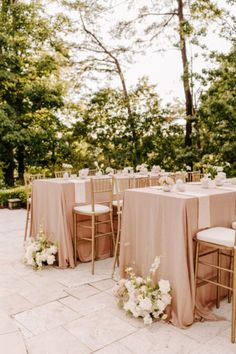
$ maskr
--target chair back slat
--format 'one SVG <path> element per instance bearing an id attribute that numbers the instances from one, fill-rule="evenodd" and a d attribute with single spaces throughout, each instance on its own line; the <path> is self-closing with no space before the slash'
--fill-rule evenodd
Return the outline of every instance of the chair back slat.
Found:
<path id="1" fill-rule="evenodd" d="M 145 176 L 139 177 L 139 176 L 135 178 L 135 188 L 141 188 L 148 187 L 149 185 L 149 176 Z"/>
<path id="2" fill-rule="evenodd" d="M 97 177 L 92 177 L 91 179 L 90 177 L 91 195 L 91 201 L 93 212 L 94 210 L 94 205 L 97 204 L 105 204 L 109 206 L 110 208 L 112 207 L 113 193 L 113 187 L 114 183 L 112 177 L 108 177 L 102 178 L 103 177 L 95 178 Z"/>
<path id="3" fill-rule="evenodd" d="M 156 175 L 150 175 L 149 178 L 149 186 L 156 186 L 160 185 L 160 176 Z"/>
<path id="4" fill-rule="evenodd" d="M 63 178 L 64 173 L 68 173 L 69 176 L 71 173 L 71 171 L 55 171 L 54 175 L 55 173 L 55 178 Z"/>

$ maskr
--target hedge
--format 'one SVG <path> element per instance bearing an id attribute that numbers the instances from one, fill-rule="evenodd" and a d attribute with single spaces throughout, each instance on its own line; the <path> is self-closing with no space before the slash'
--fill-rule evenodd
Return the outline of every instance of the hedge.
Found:
<path id="1" fill-rule="evenodd" d="M 22 206 L 25 206 L 27 201 L 27 195 L 26 190 L 24 186 L 20 186 L 22 187 L 18 187 L 9 189 L 0 190 L 0 206 L 3 207 L 7 207 L 8 205 L 8 199 L 15 198 L 19 198 L 21 201 Z"/>

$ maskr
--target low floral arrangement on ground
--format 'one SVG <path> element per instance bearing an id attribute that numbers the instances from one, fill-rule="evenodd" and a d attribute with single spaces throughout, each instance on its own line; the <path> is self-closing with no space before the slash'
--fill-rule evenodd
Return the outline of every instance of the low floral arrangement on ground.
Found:
<path id="1" fill-rule="evenodd" d="M 171 302 L 171 297 L 170 292 L 171 290 L 169 281 L 161 279 L 157 284 L 153 283 L 153 278 L 160 264 L 160 257 L 156 257 L 149 271 L 147 278 L 136 276 L 132 268 L 127 268 L 126 272 L 129 278 L 125 279 L 121 279 L 115 286 L 113 290 L 114 295 L 118 298 L 118 303 L 127 313 L 132 314 L 135 318 L 142 317 L 145 325 L 151 324 L 156 319 L 161 319 L 165 320 L 168 316 L 164 313 L 166 308 Z"/>
<path id="2" fill-rule="evenodd" d="M 56 260 L 55 254 L 56 255 L 58 251 L 58 250 L 57 246 L 51 242 L 47 240 L 47 238 L 45 233 L 41 228 L 35 240 L 30 240 L 26 245 L 24 258 L 24 262 L 28 265 L 30 265 L 35 269 L 42 269 L 43 266 L 52 265 L 53 265 Z"/>

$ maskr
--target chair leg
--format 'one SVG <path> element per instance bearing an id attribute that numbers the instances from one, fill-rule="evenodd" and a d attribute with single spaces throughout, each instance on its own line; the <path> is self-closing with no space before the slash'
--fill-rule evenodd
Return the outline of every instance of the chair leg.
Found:
<path id="1" fill-rule="evenodd" d="M 117 240 L 117 254 L 116 252 L 117 265 L 119 268 L 119 248 L 121 233 L 121 211 L 118 215 L 118 225 Z"/>
<path id="2" fill-rule="evenodd" d="M 232 288 L 233 288 L 232 283 L 233 280 L 232 273 L 229 273 L 229 279 L 228 286 Z M 232 293 L 232 291 L 230 290 L 228 290 L 228 303 L 231 303 Z M 231 254 L 230 258 L 230 262 L 229 267 L 232 271 L 233 267 L 232 269 L 233 266 L 232 257 L 233 256 L 231 251 L 230 256 Z"/>
<path id="3" fill-rule="evenodd" d="M 73 237 L 74 253 L 74 257 L 75 267 L 77 263 L 77 217 L 76 213 L 73 213 Z"/>
<path id="4" fill-rule="evenodd" d="M 94 274 L 94 265 L 95 249 L 95 217 L 96 216 L 92 215 L 92 274 Z"/>
<path id="5" fill-rule="evenodd" d="M 231 327 L 231 342 L 234 343 L 235 343 L 235 331 L 236 313 L 236 250 L 234 247 L 233 254 L 233 282 L 232 305 L 232 310 Z"/>
<path id="6" fill-rule="evenodd" d="M 221 290 L 220 286 L 217 286 L 217 295 L 216 304 L 216 308 L 219 308 L 220 306 L 220 288 Z M 221 264 L 221 252 L 219 248 L 217 251 L 217 264 L 220 268 Z M 219 268 L 217 268 L 217 283 L 221 283 L 221 272 Z"/>
<path id="7" fill-rule="evenodd" d="M 118 251 L 119 247 L 120 237 L 120 214 L 118 214 L 118 222 L 117 235 L 115 249 L 113 265 L 112 270 L 112 278 L 113 278 L 115 270 L 116 264 L 116 262 L 118 266 L 119 264 Z"/>
<path id="8" fill-rule="evenodd" d="M 109 214 L 110 216 L 111 230 L 112 235 L 113 249 L 114 251 L 115 245 L 115 237 L 114 233 L 113 220 L 113 214 L 111 210 Z"/>
<path id="9" fill-rule="evenodd" d="M 195 307 L 194 312 L 196 311 L 196 307 L 197 291 L 197 284 L 198 268 L 198 264 L 199 252 L 200 246 L 198 242 L 196 240 L 196 244 L 195 259 L 195 280 L 194 278 L 195 282 Z"/>
<path id="10" fill-rule="evenodd" d="M 25 228 L 24 241 L 26 241 L 27 237 L 29 223 L 30 217 L 30 205 L 27 201 L 27 210 L 26 221 Z"/>

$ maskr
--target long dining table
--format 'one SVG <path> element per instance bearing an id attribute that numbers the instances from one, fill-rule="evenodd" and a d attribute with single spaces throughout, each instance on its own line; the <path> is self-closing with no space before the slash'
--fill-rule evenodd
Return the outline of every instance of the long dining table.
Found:
<path id="1" fill-rule="evenodd" d="M 58 265 L 60 268 L 75 267 L 75 261 L 73 255 L 73 208 L 76 204 L 87 203 L 91 201 L 90 178 L 70 178 L 68 179 L 58 178 L 52 179 L 33 180 L 32 190 L 31 213 L 31 229 L 30 233 L 32 237 L 36 237 L 41 227 L 48 239 L 58 245 Z M 97 243 L 97 259 L 103 259 L 112 256 L 111 239 L 106 237 L 100 237 Z M 81 241 L 77 243 L 77 257 L 80 262 L 86 262 L 91 260 L 91 244 L 87 242 Z"/>
<path id="2" fill-rule="evenodd" d="M 122 228 L 120 246 L 120 277 L 126 277 L 125 268 L 131 266 L 138 275 L 146 277 L 153 261 L 158 254 L 162 259 L 155 280 L 162 278 L 170 280 L 172 297 L 171 312 L 171 322 L 181 328 L 191 325 L 196 317 L 210 319 L 216 319 L 214 313 L 210 311 L 210 307 L 216 296 L 216 291 L 214 286 L 209 285 L 199 288 L 197 300 L 195 304 L 194 265 L 194 244 L 193 239 L 197 231 L 205 228 L 218 226 L 231 227 L 231 223 L 236 219 L 236 185 L 230 184 L 220 187 L 212 186 L 206 190 L 199 184 L 186 183 L 185 191 L 179 192 L 175 188 L 169 192 L 164 192 L 161 186 L 127 190 L 124 196 L 124 204 L 122 216 Z"/>

